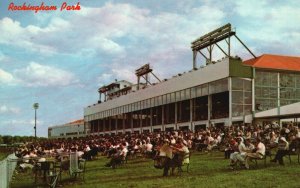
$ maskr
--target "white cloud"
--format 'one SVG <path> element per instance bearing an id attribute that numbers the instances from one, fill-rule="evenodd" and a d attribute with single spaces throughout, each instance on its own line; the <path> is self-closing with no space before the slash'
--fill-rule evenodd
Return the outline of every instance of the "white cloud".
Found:
<path id="1" fill-rule="evenodd" d="M 3 113 L 4 114 L 5 113 L 9 113 L 18 114 L 20 111 L 20 109 L 15 107 L 9 107 L 5 105 L 1 105 L 0 108 L 0 114 Z"/>
<path id="2" fill-rule="evenodd" d="M 6 84 L 8 85 L 15 84 L 16 82 L 16 80 L 13 75 L 8 72 L 4 71 L 5 70 L 0 69 L 0 83 Z"/>
<path id="3" fill-rule="evenodd" d="M 45 31 L 42 35 L 38 35 L 43 32 L 43 29 L 33 25 L 30 25 L 26 27 L 22 27 L 20 23 L 20 22 L 12 20 L 11 18 L 6 17 L 1 20 L 0 21 L 0 43 L 19 47 L 23 48 L 27 50 L 32 50 L 36 52 L 40 52 L 46 54 L 50 54 L 55 52 L 56 50 L 54 47 L 46 44 L 35 42 L 36 38 L 44 38 L 46 35 Z M 49 29 L 48 27 L 47 30 L 51 29 L 53 25 L 49 25 Z M 57 27 L 56 31 L 59 29 Z"/>
<path id="4" fill-rule="evenodd" d="M 6 57 L 0 50 L 0 62 L 2 62 Z"/>
<path id="5" fill-rule="evenodd" d="M 2 121 L 2 124 L 5 125 L 10 125 L 8 124 L 16 126 L 25 125 L 31 125 L 29 126 L 35 125 L 35 121 L 34 119 L 30 120 L 29 120 L 14 119 L 10 120 Z M 41 120 L 37 120 L 37 124 L 39 125 L 43 125 L 45 123 Z"/>
<path id="6" fill-rule="evenodd" d="M 10 120 L 0 121 L 0 135 L 34 135 L 34 127 L 35 123 L 34 119 L 30 120 L 31 119 L 12 119 Z M 45 123 L 41 120 L 37 120 L 37 135 L 40 136 L 41 134 L 40 132 L 42 131 L 44 124 Z"/>
<path id="7" fill-rule="evenodd" d="M 299 48 L 300 38 L 296 36 L 299 35 L 300 31 L 299 23 L 300 17 L 300 6 L 295 6 L 291 3 L 287 3 L 275 2 L 267 0 L 262 0 L 254 2 L 245 0 L 236 1 L 236 8 L 234 9 L 240 17 L 241 16 L 240 20 L 244 20 L 244 25 L 239 27 L 238 32 L 245 36 L 254 41 L 257 48 L 260 53 L 280 53 L 288 55 L 295 55 L 300 53 Z"/>
<path id="8" fill-rule="evenodd" d="M 78 81 L 72 73 L 53 67 L 45 65 L 43 65 L 33 62 L 31 62 L 28 66 L 22 69 L 18 69 L 14 71 L 14 75 L 23 83 L 27 86 L 64 86 L 76 83 L 78 83 Z"/>
<path id="9" fill-rule="evenodd" d="M 112 40 L 105 38 L 96 36 L 93 38 L 91 38 L 89 42 L 92 45 L 89 47 L 94 47 L 94 49 L 98 49 L 108 54 L 120 54 L 124 53 L 124 51 L 123 47 L 118 44 Z"/>
<path id="10" fill-rule="evenodd" d="M 81 53 L 81 51 L 87 51 L 96 50 L 99 54 L 118 55 L 124 56 L 126 51 L 136 49 L 136 56 L 145 51 L 149 52 L 147 48 L 155 48 L 162 49 L 169 47 L 188 46 L 193 39 L 204 32 L 209 31 L 212 27 L 219 26 L 225 15 L 222 11 L 204 3 L 200 7 L 191 9 L 189 12 L 183 14 L 163 12 L 156 14 L 151 14 L 150 10 L 139 8 L 133 5 L 127 4 L 116 4 L 108 3 L 101 7 L 95 7 L 91 8 L 82 6 L 82 10 L 71 15 L 63 14 L 59 15 L 54 13 L 52 17 L 46 19 L 49 23 L 44 27 L 29 25 L 24 27 L 16 20 L 7 17 L 0 20 L 0 33 L 4 33 L 0 38 L 0 43 L 13 45 L 46 54 L 61 53 Z M 14 42 L 17 37 L 18 43 Z M 141 47 L 146 49 L 140 51 Z"/>

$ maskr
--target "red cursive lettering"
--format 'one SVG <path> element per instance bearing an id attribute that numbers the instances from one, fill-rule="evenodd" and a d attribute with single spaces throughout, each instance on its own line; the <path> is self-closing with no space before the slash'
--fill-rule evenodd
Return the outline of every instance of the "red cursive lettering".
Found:
<path id="1" fill-rule="evenodd" d="M 72 6 L 66 4 L 68 3 L 64 2 L 64 3 L 62 3 L 60 11 L 61 9 L 61 11 L 66 10 L 68 11 L 73 10 L 80 10 L 81 9 L 79 1 L 76 5 L 70 5 Z"/>

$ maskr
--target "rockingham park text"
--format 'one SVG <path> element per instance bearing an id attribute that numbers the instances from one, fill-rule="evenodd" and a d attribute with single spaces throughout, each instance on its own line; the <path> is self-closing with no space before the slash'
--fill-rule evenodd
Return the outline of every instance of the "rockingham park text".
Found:
<path id="1" fill-rule="evenodd" d="M 73 11 L 77 10 L 77 11 L 81 9 L 80 4 L 80 2 L 79 2 L 75 5 L 69 5 L 65 2 L 62 3 L 59 9 L 58 9 L 56 5 L 49 5 L 51 6 L 45 5 L 44 1 L 39 5 L 33 5 L 24 3 L 21 5 L 15 5 L 13 2 L 8 5 L 8 11 L 33 11 L 36 13 L 38 13 L 40 11 L 54 11 L 58 10 L 62 11 L 66 10 L 69 11 Z"/>

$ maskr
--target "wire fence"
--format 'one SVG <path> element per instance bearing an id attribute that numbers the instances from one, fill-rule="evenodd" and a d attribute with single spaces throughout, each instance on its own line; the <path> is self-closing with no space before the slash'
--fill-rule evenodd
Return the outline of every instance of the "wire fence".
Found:
<path id="1" fill-rule="evenodd" d="M 5 159 L 1 161 L 0 162 L 0 187 L 3 188 L 8 188 L 12 179 L 13 174 L 17 164 L 17 156 L 16 158 L 15 154 L 11 154 Z"/>

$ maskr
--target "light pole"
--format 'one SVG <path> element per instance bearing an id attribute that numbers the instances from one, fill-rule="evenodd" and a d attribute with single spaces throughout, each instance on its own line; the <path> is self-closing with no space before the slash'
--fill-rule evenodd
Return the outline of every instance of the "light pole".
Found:
<path id="1" fill-rule="evenodd" d="M 34 128 L 35 132 L 35 139 L 36 141 L 36 136 L 37 138 L 36 133 L 36 122 L 37 116 L 36 112 L 39 107 L 39 103 L 35 103 L 34 102 L 33 107 L 35 110 L 35 124 Z"/>

